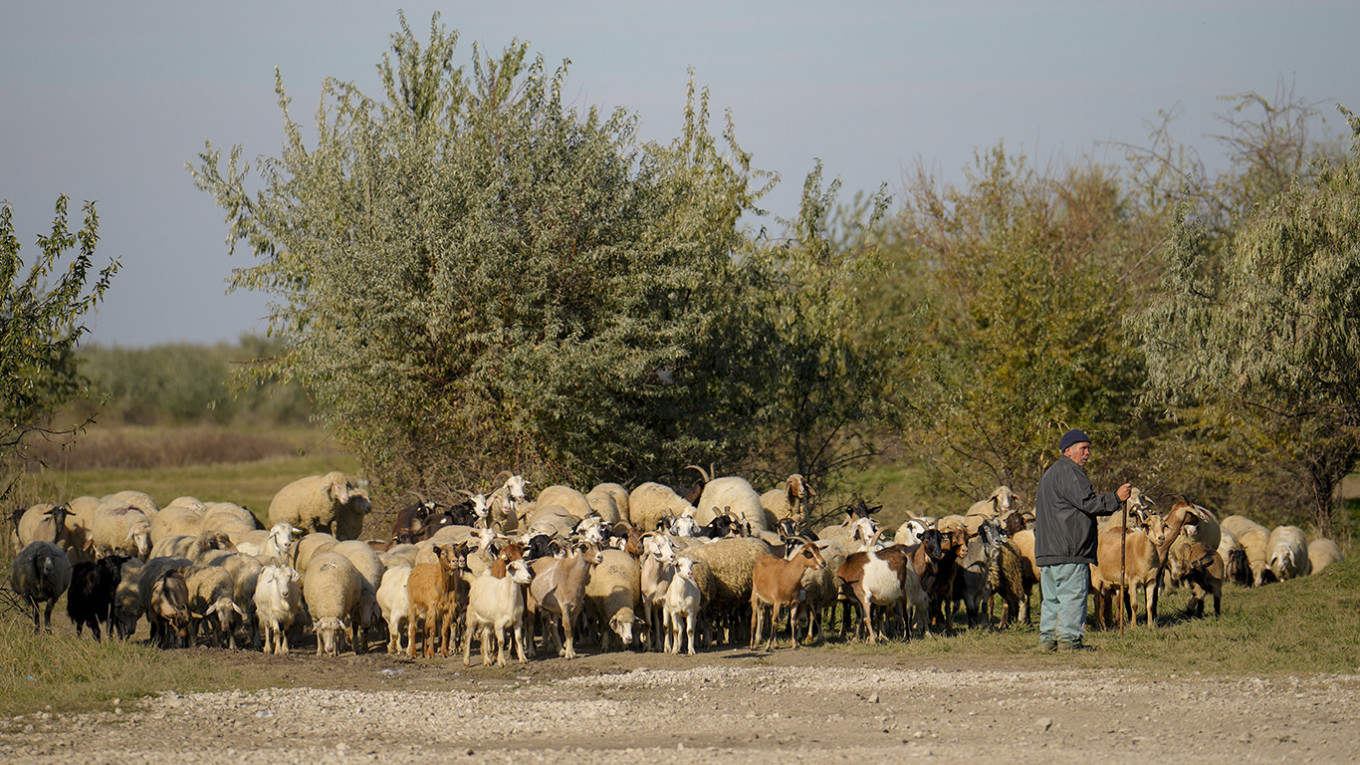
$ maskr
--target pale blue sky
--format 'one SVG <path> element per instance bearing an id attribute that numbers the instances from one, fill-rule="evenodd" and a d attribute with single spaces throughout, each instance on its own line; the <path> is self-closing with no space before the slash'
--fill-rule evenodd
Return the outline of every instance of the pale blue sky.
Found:
<path id="1" fill-rule="evenodd" d="M 95 342 L 138 346 L 171 341 L 211 342 L 263 330 L 267 299 L 257 294 L 223 294 L 228 271 L 250 264 L 245 255 L 227 256 L 223 218 L 208 197 L 195 190 L 184 167 L 210 139 L 219 146 L 243 143 L 247 156 L 278 153 L 282 135 L 272 87 L 273 67 L 280 67 L 300 118 L 311 116 L 323 77 L 354 80 L 376 92 L 375 67 L 398 25 L 398 7 L 422 37 L 436 8 L 445 25 L 462 31 L 460 64 L 469 62 L 473 40 L 496 52 L 514 38 L 527 41 L 552 64 L 571 58 L 569 91 L 580 105 L 624 106 L 640 114 L 644 139 L 667 139 L 678 132 L 689 67 L 710 90 L 715 114 L 731 109 L 739 139 L 760 167 L 780 172 L 785 182 L 766 202 L 776 215 L 792 215 L 803 176 L 820 157 L 829 176 L 840 176 L 848 191 L 899 186 L 903 168 L 921 160 L 948 177 L 999 139 L 1040 158 L 1114 156 L 1108 142 L 1142 142 L 1158 109 L 1183 107 L 1176 134 L 1213 157 L 1214 112 L 1226 108 L 1217 96 L 1252 91 L 1272 96 L 1282 78 L 1300 96 L 1323 103 L 1330 130 L 1342 128 L 1331 103 L 1360 109 L 1360 3 L 1348 2 L 853 2 L 476 2 L 236 2 L 215 4 L 137 0 L 125 3 L 4 0 L 0 18 L 0 199 L 12 203 L 25 251 L 50 223 L 57 194 L 99 201 L 102 257 L 121 256 L 124 266 L 92 324 Z"/>

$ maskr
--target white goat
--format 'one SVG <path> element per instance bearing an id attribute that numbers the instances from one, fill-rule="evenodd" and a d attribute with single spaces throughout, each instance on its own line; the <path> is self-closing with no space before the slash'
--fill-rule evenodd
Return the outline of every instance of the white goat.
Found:
<path id="1" fill-rule="evenodd" d="M 493 631 L 499 643 L 497 666 L 506 667 L 507 642 L 504 630 L 512 627 L 518 660 L 521 664 L 526 662 L 523 625 L 525 602 L 522 587 L 532 582 L 532 573 L 523 559 L 508 562 L 506 577 L 498 578 L 488 573 L 478 576 L 471 584 L 466 615 L 466 626 L 463 643 L 464 665 L 470 667 L 470 647 L 473 632 L 480 631 L 480 647 L 483 666 L 489 666 Z"/>
<path id="2" fill-rule="evenodd" d="M 673 576 L 666 591 L 664 603 L 664 616 L 666 631 L 664 650 L 674 654 L 679 654 L 682 635 L 687 635 L 687 653 L 695 656 L 695 638 L 698 616 L 701 606 L 701 592 L 695 579 L 693 571 L 694 560 L 682 557 L 676 560 Z"/>

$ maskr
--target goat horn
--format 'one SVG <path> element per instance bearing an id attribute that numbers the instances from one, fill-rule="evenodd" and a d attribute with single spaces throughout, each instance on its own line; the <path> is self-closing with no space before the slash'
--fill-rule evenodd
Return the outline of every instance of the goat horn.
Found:
<path id="1" fill-rule="evenodd" d="M 685 469 L 692 469 L 698 471 L 703 479 L 703 483 L 707 484 L 711 480 L 709 475 L 701 466 L 692 464 L 686 466 Z"/>

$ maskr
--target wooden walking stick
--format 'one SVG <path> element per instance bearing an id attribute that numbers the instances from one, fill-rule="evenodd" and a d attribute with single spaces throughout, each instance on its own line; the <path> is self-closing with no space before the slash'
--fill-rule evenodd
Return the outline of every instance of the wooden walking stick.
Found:
<path id="1" fill-rule="evenodd" d="M 1128 514 L 1127 509 L 1127 500 L 1121 501 L 1122 524 L 1123 528 L 1121 534 L 1121 573 L 1118 605 L 1120 634 L 1121 640 L 1124 636 L 1126 618 L 1125 609 L 1125 600 L 1127 596 L 1127 574 L 1126 570 L 1127 538 L 1129 531 L 1127 525 Z"/>

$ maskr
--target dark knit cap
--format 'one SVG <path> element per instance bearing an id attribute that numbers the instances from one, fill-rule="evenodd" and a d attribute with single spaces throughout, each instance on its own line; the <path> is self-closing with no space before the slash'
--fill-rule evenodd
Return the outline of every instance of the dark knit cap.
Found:
<path id="1" fill-rule="evenodd" d="M 1060 440 L 1060 452 L 1064 452 L 1072 445 L 1084 442 L 1090 442 L 1089 438 L 1081 429 L 1072 429 L 1065 433 Z"/>

